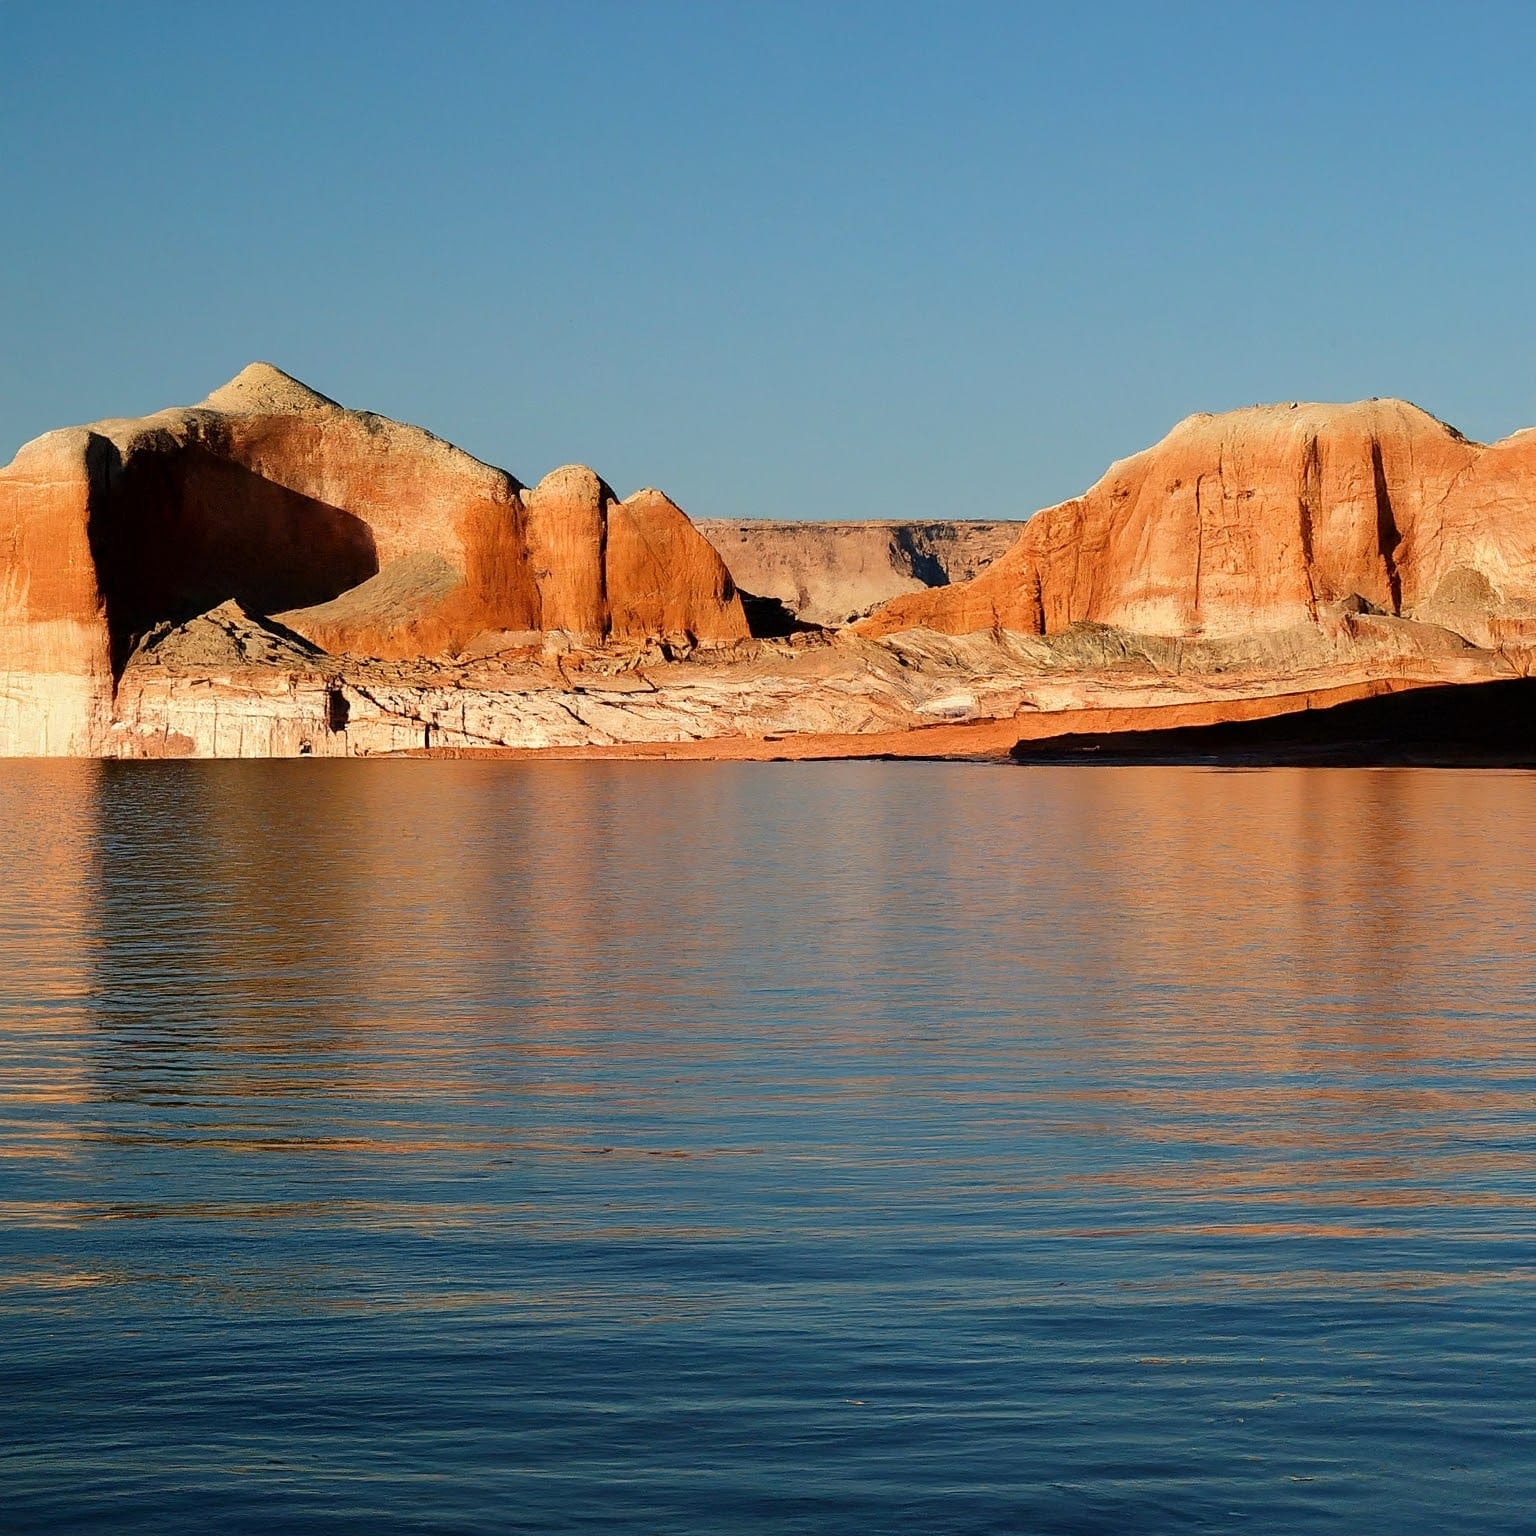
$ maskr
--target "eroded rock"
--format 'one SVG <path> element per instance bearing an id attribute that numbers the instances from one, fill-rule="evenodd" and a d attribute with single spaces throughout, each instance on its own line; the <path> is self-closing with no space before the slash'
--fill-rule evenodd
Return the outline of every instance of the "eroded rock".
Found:
<path id="1" fill-rule="evenodd" d="M 1053 635 L 1085 620 L 1140 634 L 1221 638 L 1250 636 L 1324 619 L 1331 605 L 1355 601 L 1378 613 L 1430 619 L 1485 644 L 1491 616 L 1529 614 L 1536 595 L 1536 433 L 1526 432 L 1488 447 L 1471 442 L 1424 411 L 1399 400 L 1377 400 L 1341 406 L 1289 404 L 1187 418 L 1156 446 L 1116 464 L 1085 495 L 1035 514 L 1009 552 L 970 583 L 896 599 L 859 626 L 871 636 L 919 626 L 959 634 L 995 628 Z"/>
<path id="2" fill-rule="evenodd" d="M 484 632 L 568 631 L 596 644 L 644 632 L 693 644 L 733 643 L 749 635 L 746 616 L 725 565 L 677 507 L 653 491 L 621 503 L 589 469 L 558 470 L 533 490 L 422 429 L 343 407 L 270 366 L 258 362 L 197 406 L 55 432 L 26 445 L 0 474 L 0 752 L 94 752 L 104 745 L 117 678 L 137 644 L 158 625 L 176 625 L 233 599 L 251 614 L 277 614 L 288 627 L 328 650 L 395 659 L 452 653 Z"/>
<path id="3" fill-rule="evenodd" d="M 566 466 L 530 489 L 424 432 L 343 408 L 272 369 L 253 369 L 196 408 L 51 434 L 26 447 L 0 476 L 0 752 L 169 756 L 364 755 L 418 750 L 793 756 L 987 751 L 1075 730 L 1135 730 L 1138 717 L 1170 727 L 1265 717 L 1409 687 L 1520 677 L 1536 670 L 1536 433 L 1484 448 L 1400 402 L 1284 407 L 1189 419 L 1156 448 L 1116 466 L 1084 497 L 1037 515 L 1004 556 L 972 579 L 899 598 L 861 625 L 754 639 L 726 566 L 672 501 L 653 490 L 620 501 L 592 470 Z M 861 570 L 858 536 L 841 570 Z"/>

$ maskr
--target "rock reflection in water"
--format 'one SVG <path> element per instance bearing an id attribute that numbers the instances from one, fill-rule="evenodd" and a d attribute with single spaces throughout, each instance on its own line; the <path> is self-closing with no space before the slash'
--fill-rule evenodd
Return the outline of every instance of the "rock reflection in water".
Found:
<path id="1" fill-rule="evenodd" d="M 16 1528 L 113 1530 L 471 1528 L 1231 1529 L 1519 1530 L 1536 1491 L 1531 1311 L 1536 1273 L 1536 988 L 1530 968 L 1536 780 L 1522 773 L 1039 771 L 924 764 L 13 763 L 0 800 L 0 1466 Z"/>

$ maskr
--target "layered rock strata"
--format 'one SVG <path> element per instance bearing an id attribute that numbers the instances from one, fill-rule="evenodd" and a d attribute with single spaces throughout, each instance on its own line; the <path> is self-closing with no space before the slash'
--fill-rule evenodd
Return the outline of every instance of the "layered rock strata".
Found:
<path id="1" fill-rule="evenodd" d="M 104 751 L 116 756 L 339 756 L 407 752 L 605 752 L 674 756 L 1004 755 L 1016 740 L 1080 728 L 1086 714 L 1115 730 L 1148 711 L 1172 725 L 1304 708 L 1326 693 L 1448 681 L 1471 682 L 1516 675 L 1511 658 L 1477 648 L 1439 628 L 1379 616 L 1350 614 L 1327 626 L 1304 625 L 1242 643 L 1191 642 L 1084 627 L 1054 638 L 995 632 L 958 637 L 913 630 L 876 641 L 815 633 L 680 654 L 668 646 L 585 649 L 561 634 L 501 652 L 399 661 L 327 655 L 290 633 L 228 604 L 181 627 L 153 633 L 124 670 Z"/>

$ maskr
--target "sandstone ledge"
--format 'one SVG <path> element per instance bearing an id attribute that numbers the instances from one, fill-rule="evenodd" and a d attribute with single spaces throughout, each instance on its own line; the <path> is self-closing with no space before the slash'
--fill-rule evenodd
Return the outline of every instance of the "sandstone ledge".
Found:
<path id="1" fill-rule="evenodd" d="M 1044 639 L 1003 634 L 959 637 L 914 631 L 873 641 L 852 634 L 804 636 L 689 652 L 590 649 L 558 636 L 492 654 L 396 662 L 326 654 L 260 620 L 227 608 L 157 638 L 129 662 L 119 686 L 105 752 L 114 756 L 390 755 L 400 753 L 594 755 L 680 757 L 999 756 L 1020 740 L 1076 730 L 1129 728 L 1135 715 L 1180 725 L 1294 710 L 1373 691 L 1522 676 L 1536 655 L 1478 649 L 1431 626 L 1352 615 L 1328 632 L 1311 626 L 1238 645 L 1194 646 L 1094 629 Z"/>
<path id="2" fill-rule="evenodd" d="M 1073 709 L 955 725 L 923 726 L 897 731 L 850 734 L 793 734 L 760 738 L 733 737 L 691 741 L 527 748 L 418 748 L 399 754 L 409 757 L 577 760 L 747 761 L 811 761 L 889 759 L 968 761 L 1003 761 L 1015 756 L 1020 743 L 1047 741 L 1081 734 L 1206 727 L 1230 722 L 1263 720 L 1438 685 L 1440 680 L 1382 679 L 1300 692 L 1236 699 L 1214 699 L 1185 703 L 1130 703 Z"/>

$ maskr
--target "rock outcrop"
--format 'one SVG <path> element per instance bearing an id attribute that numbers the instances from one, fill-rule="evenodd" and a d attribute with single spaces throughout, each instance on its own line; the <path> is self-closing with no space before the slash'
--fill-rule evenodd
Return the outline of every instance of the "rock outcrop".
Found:
<path id="1" fill-rule="evenodd" d="M 1116 464 L 1084 495 L 1035 514 L 1009 552 L 973 581 L 896 600 L 858 626 L 869 637 L 921 626 L 956 635 L 996 628 L 1030 634 L 1057 634 L 1086 621 L 1140 634 L 1222 639 L 1255 635 L 1322 620 L 1347 609 L 1414 618 L 1448 628 L 1482 646 L 1522 633 L 1536 612 L 1536 432 L 1526 431 L 1486 448 L 1401 400 L 1376 400 L 1348 405 L 1281 405 L 1187 418 L 1154 447 Z"/>
<path id="2" fill-rule="evenodd" d="M 92 752 L 104 741 L 118 677 L 135 645 L 158 624 L 182 622 L 233 599 L 255 615 L 281 614 L 286 627 L 327 649 L 393 659 L 447 654 L 486 632 L 533 635 L 559 630 L 589 640 L 673 638 L 690 645 L 736 642 L 749 634 L 744 611 L 725 564 L 676 507 L 654 490 L 621 502 L 591 470 L 559 469 L 533 489 L 423 430 L 341 406 L 268 365 L 255 363 L 196 407 L 52 432 L 26 445 L 0 474 L 0 754 Z"/>
<path id="3" fill-rule="evenodd" d="M 228 604 L 169 632 L 158 629 L 133 653 L 119 683 L 104 752 L 114 756 L 350 756 L 405 752 L 604 752 L 719 757 L 1005 754 L 1017 741 L 1075 730 L 1124 730 L 1153 718 L 1166 725 L 1205 724 L 1310 708 L 1322 700 L 1434 683 L 1469 683 L 1518 675 L 1517 658 L 1477 647 L 1437 627 L 1382 616 L 1345 614 L 1335 625 L 1306 624 L 1246 641 L 1193 641 L 1084 626 L 1051 638 L 998 632 L 952 637 L 921 629 L 870 641 L 849 633 L 816 632 L 669 657 L 667 647 L 583 649 L 561 634 L 546 635 L 541 645 L 397 662 L 319 653 L 290 632 Z"/>
<path id="4" fill-rule="evenodd" d="M 259 364 L 196 407 L 53 433 L 26 446 L 0 475 L 0 755 L 234 756 L 556 751 L 708 756 L 1001 755 L 1023 740 L 1252 721 L 1424 687 L 1536 676 L 1536 431 L 1484 448 L 1402 402 L 1270 407 L 1186 420 L 1156 447 L 1116 465 L 1085 495 L 1036 515 L 995 561 L 966 579 L 1013 530 L 996 525 L 790 525 L 761 540 L 711 529 L 757 584 L 832 620 L 893 578 L 915 586 L 856 625 L 755 639 L 727 564 L 674 503 L 653 489 L 620 500 L 592 470 L 560 468 L 531 488 L 420 430 L 338 405 Z"/>
<path id="5" fill-rule="evenodd" d="M 827 522 L 703 519 L 696 526 L 722 555 L 742 591 L 779 602 L 792 618 L 814 625 L 837 626 L 859 618 L 898 595 L 920 592 L 973 578 L 1011 547 L 1024 525 L 1009 521 Z"/>

